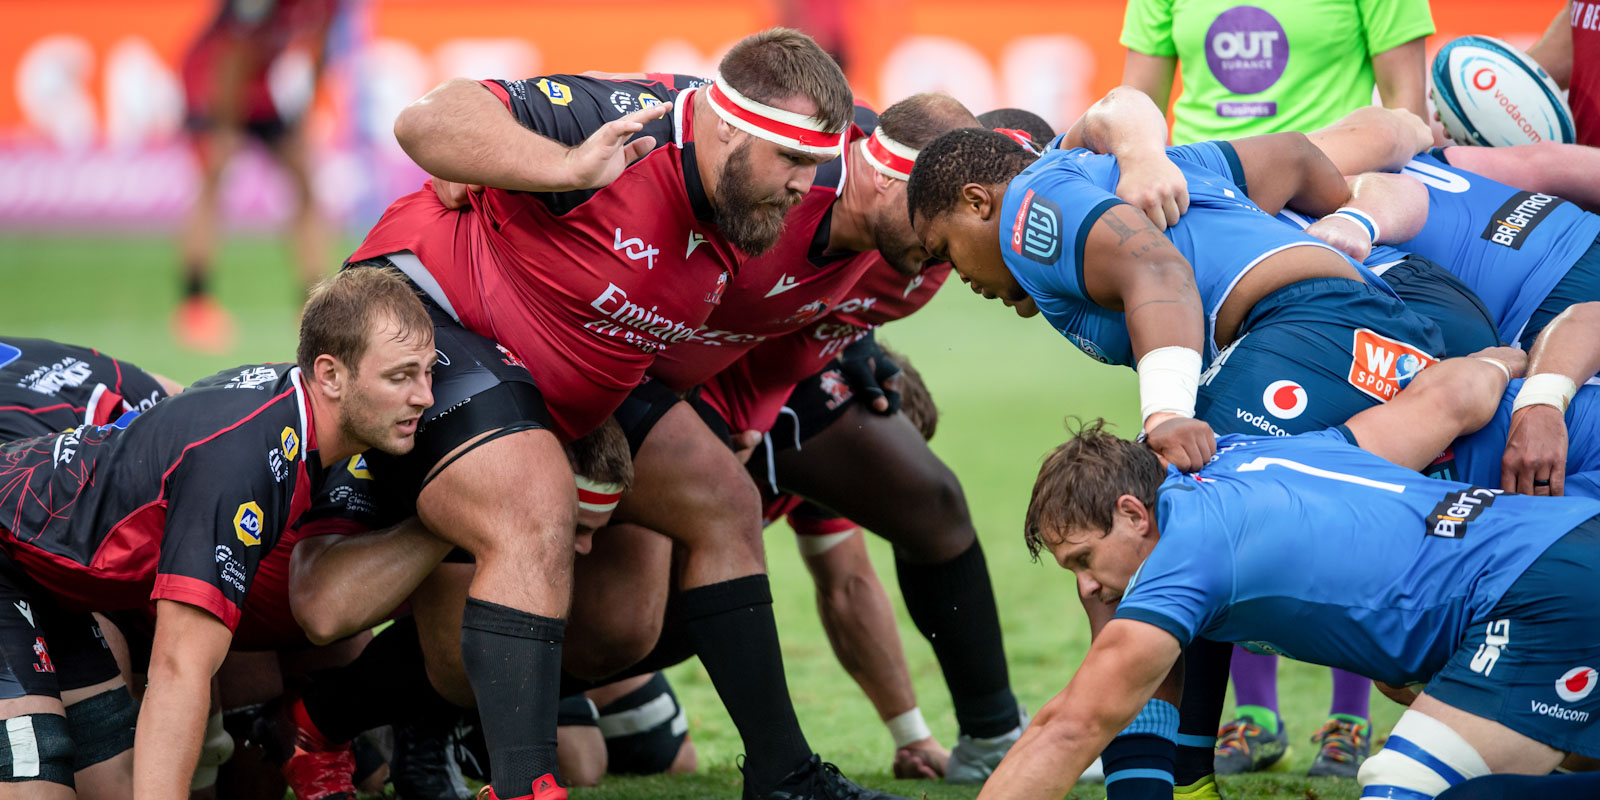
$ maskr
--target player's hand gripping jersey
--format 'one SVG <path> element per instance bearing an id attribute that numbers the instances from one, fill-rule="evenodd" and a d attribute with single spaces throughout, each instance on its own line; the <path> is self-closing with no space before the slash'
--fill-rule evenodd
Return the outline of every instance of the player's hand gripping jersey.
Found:
<path id="1" fill-rule="evenodd" d="M 1515 399 L 1523 384 L 1522 378 L 1510 382 L 1494 416 L 1479 430 L 1456 440 L 1425 472 L 1431 476 L 1489 486 L 1500 486 L 1502 467 L 1510 431 Z M 1600 499 L 1600 386 L 1583 385 L 1564 412 L 1567 434 L 1564 494 Z"/>
<path id="2" fill-rule="evenodd" d="M 692 119 L 700 90 L 680 82 L 694 79 L 662 75 L 646 81 L 616 81 L 554 74 L 536 79 L 483 82 L 525 127 L 568 145 L 578 145 L 604 124 L 647 105 L 675 102 L 670 116 L 647 124 L 640 135 L 653 136 L 658 145 L 604 188 L 556 193 L 527 193 L 488 189 L 471 197 L 471 209 L 445 210 L 430 187 L 395 201 L 350 260 L 358 261 L 407 250 L 414 252 L 445 295 L 433 298 L 470 330 L 499 342 L 525 364 L 541 391 L 559 433 L 570 440 L 588 432 L 614 410 L 661 350 L 690 339 L 717 305 L 742 256 L 718 231 L 696 161 Z"/>
<path id="3" fill-rule="evenodd" d="M 1287 438 L 1219 436 L 1217 457 L 1195 475 L 1169 470 L 1155 509 L 1160 538 L 1122 597 L 1116 616 L 1148 622 L 1169 632 L 1186 646 L 1196 635 L 1341 668 L 1397 685 L 1428 680 L 1458 651 L 1471 624 L 1486 622 L 1504 593 L 1543 552 L 1571 529 L 1600 513 L 1600 502 L 1581 498 L 1525 497 L 1455 482 L 1432 480 L 1348 444 L 1341 430 L 1325 430 Z"/>
<path id="4" fill-rule="evenodd" d="M 104 425 L 115 421 L 125 413 L 146 410 L 168 395 L 158 381 L 141 369 L 93 350 L 41 339 L 0 337 L 0 441 L 45 435 L 80 425 Z"/>
<path id="5" fill-rule="evenodd" d="M 1438 150 L 1416 156 L 1401 172 L 1426 184 L 1428 195 L 1428 219 L 1418 236 L 1395 247 L 1422 255 L 1450 270 L 1477 293 L 1494 316 L 1503 341 L 1528 346 L 1556 312 L 1538 314 L 1547 298 L 1600 238 L 1600 217 L 1554 196 L 1523 191 L 1447 164 Z M 1589 294 L 1593 295 L 1600 287 L 1590 287 Z"/>
<path id="6" fill-rule="evenodd" d="M 206 609 L 233 629 L 258 564 L 311 505 L 312 487 L 320 481 L 310 406 L 296 368 L 277 365 L 242 367 L 221 387 L 191 390 L 159 403 L 123 427 L 91 427 L 0 445 L 0 547 L 44 588 L 74 610 L 136 609 L 155 599 L 175 600 Z"/>
<path id="7" fill-rule="evenodd" d="M 1053 146 L 1009 184 L 1001 210 L 1001 246 L 1006 265 L 1051 325 L 1091 357 L 1106 363 L 1134 366 L 1135 360 L 1123 314 L 1094 304 L 1084 286 L 1084 249 L 1090 229 L 1109 208 L 1124 202 L 1113 194 L 1121 174 L 1116 158 L 1082 149 L 1062 150 Z M 1272 221 L 1237 185 L 1234 176 L 1243 172 L 1230 145 L 1210 142 L 1167 148 L 1167 155 L 1188 179 L 1190 211 L 1164 232 L 1192 267 L 1206 317 L 1206 363 L 1219 354 L 1214 328 L 1217 314 L 1238 281 L 1262 259 L 1294 246 L 1329 246 L 1305 234 Z M 1388 287 L 1358 263 L 1354 265 L 1369 284 L 1386 292 Z"/>

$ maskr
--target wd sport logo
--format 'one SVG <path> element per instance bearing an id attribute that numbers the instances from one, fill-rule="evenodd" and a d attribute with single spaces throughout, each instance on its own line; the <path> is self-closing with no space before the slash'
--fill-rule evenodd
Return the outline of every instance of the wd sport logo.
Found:
<path id="1" fill-rule="evenodd" d="M 1551 195 L 1527 192 L 1518 192 L 1505 202 L 1496 212 L 1481 234 L 1479 238 L 1516 250 L 1520 250 L 1530 232 L 1564 201 Z"/>
<path id="2" fill-rule="evenodd" d="M 1436 362 L 1432 357 L 1411 345 L 1381 335 L 1369 329 L 1363 328 L 1354 331 L 1351 367 L 1347 382 L 1382 403 L 1390 400 L 1414 378 L 1422 369 Z"/>
<path id="3" fill-rule="evenodd" d="M 261 535 L 264 528 L 264 515 L 259 505 L 252 500 L 238 506 L 233 522 L 237 538 L 247 546 L 258 546 L 261 542 Z"/>
<path id="4" fill-rule="evenodd" d="M 1034 261 L 1044 264 L 1054 264 L 1060 256 L 1061 243 L 1060 228 L 1061 215 L 1058 206 L 1044 197 L 1038 196 L 1030 189 L 1025 194 L 1014 222 L 1011 243 L 1013 251 Z"/>

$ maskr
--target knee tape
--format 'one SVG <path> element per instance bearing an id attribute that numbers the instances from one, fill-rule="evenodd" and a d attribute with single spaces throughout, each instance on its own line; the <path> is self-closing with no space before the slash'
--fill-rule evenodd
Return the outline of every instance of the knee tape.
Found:
<path id="1" fill-rule="evenodd" d="M 46 781 L 73 787 L 74 746 L 64 717 L 52 714 L 30 714 L 4 719 L 5 734 L 0 740 L 0 782 Z"/>
<path id="2" fill-rule="evenodd" d="M 208 718 L 200 755 L 194 775 L 191 781 L 191 791 L 204 789 L 215 785 L 220 767 L 230 759 L 234 751 L 234 740 L 224 728 L 223 716 L 219 711 Z"/>
<path id="3" fill-rule="evenodd" d="M 1407 710 L 1396 725 L 1383 749 L 1362 764 L 1358 776 L 1365 798 L 1398 798 L 1402 800 L 1429 800 L 1455 784 L 1490 773 L 1488 767 L 1478 752 L 1464 739 L 1444 723 L 1414 710 Z"/>
<path id="4" fill-rule="evenodd" d="M 610 771 L 617 774 L 658 774 L 667 770 L 676 756 L 687 734 L 687 714 L 663 675 L 657 673 L 648 683 L 601 709 L 598 724 L 606 741 Z"/>
<path id="5" fill-rule="evenodd" d="M 75 751 L 73 770 L 81 770 L 110 759 L 132 748 L 134 743 L 134 727 L 137 715 L 132 698 L 126 690 L 120 687 L 97 694 L 66 707 L 66 720 Z"/>

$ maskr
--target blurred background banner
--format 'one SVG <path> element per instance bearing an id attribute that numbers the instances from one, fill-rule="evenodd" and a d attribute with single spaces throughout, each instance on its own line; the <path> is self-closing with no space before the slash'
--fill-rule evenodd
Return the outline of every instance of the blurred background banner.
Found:
<path id="1" fill-rule="evenodd" d="M 1004 106 L 1026 106 L 1061 127 L 1120 79 L 1124 50 L 1118 42 L 1123 4 L 1083 0 L 872 0 L 771 3 L 746 0 L 566 0 L 355 0 L 344 5 L 330 34 L 328 74 L 310 112 L 308 132 L 316 149 L 318 201 L 333 222 L 364 230 L 393 198 L 418 186 L 423 177 L 394 144 L 390 125 L 399 108 L 448 76 L 515 77 L 593 69 L 711 74 L 723 50 L 747 32 L 778 23 L 798 24 L 839 55 L 863 100 L 880 106 L 920 90 L 946 90 L 977 111 Z M 0 0 L 0 229 L 18 231 L 93 225 L 102 230 L 172 230 L 192 203 L 196 180 L 194 159 L 183 135 L 184 95 L 180 72 L 186 50 L 215 12 L 213 0 Z M 248 230 L 278 227 L 291 206 L 288 187 L 263 153 L 246 153 L 228 167 L 224 208 L 231 227 Z M 1490 0 L 1451 0 L 1433 5 L 1438 35 L 1429 38 L 1429 54 L 1453 37 L 1470 33 L 1494 35 L 1526 48 L 1550 21 L 1551 8 L 1524 15 Z M 289 114 L 311 97 L 309 57 L 292 47 L 271 69 L 272 97 Z"/>

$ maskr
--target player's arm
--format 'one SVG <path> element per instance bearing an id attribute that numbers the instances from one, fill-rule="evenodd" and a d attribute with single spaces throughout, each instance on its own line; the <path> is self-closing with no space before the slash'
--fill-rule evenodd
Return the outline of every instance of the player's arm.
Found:
<path id="1" fill-rule="evenodd" d="M 1383 106 L 1391 108 L 1403 108 L 1415 114 L 1420 118 L 1427 114 L 1425 95 L 1426 58 L 1424 37 L 1420 37 L 1373 55 L 1371 59 L 1376 86 Z"/>
<path id="2" fill-rule="evenodd" d="M 1148 95 L 1132 85 L 1115 88 L 1089 108 L 1065 133 L 1059 146 L 1065 149 L 1084 147 L 1098 153 L 1110 153 L 1117 157 L 1120 174 L 1115 194 L 1143 211 L 1159 231 L 1176 224 L 1189 205 L 1186 177 L 1170 160 L 1165 150 L 1168 134 L 1165 116 Z"/>
<path id="3" fill-rule="evenodd" d="M 1181 645 L 1173 635 L 1154 625 L 1136 620 L 1118 619 L 1110 621 L 1091 645 L 1084 661 L 1065 689 L 1045 704 L 985 784 L 979 800 L 1055 800 L 1063 796 L 1111 739 L 1132 721 L 1179 658 Z"/>
<path id="4" fill-rule="evenodd" d="M 318 535 L 313 530 L 295 546 L 291 555 L 289 573 L 289 596 L 292 613 L 310 640 L 320 646 L 373 626 L 398 607 L 451 550 L 451 544 L 431 534 L 415 516 L 381 532 Z"/>
<path id="5" fill-rule="evenodd" d="M 653 136 L 628 141 L 648 123 L 669 113 L 672 103 L 650 106 L 602 125 L 577 147 L 569 147 L 523 126 L 500 99 L 480 82 L 460 78 L 446 81 L 404 109 L 395 121 L 395 137 L 407 154 L 429 174 L 446 181 L 522 191 L 555 192 L 593 188 L 609 184 L 627 164 L 654 148 Z"/>
<path id="6" fill-rule="evenodd" d="M 1590 302 L 1570 306 L 1546 326 L 1530 351 L 1527 378 L 1516 396 L 1502 467 L 1502 489 L 1525 494 L 1563 495 L 1564 491 L 1568 437 L 1565 413 L 1579 387 L 1600 370 L 1600 303 Z"/>
<path id="7" fill-rule="evenodd" d="M 1569 0 L 1555 16 L 1540 40 L 1527 50 L 1527 54 L 1540 64 L 1557 84 L 1564 89 L 1569 88 L 1573 58 L 1571 24 L 1571 4 Z"/>
<path id="8" fill-rule="evenodd" d="M 1084 292 L 1099 306 L 1124 313 L 1140 377 L 1141 418 L 1152 449 L 1183 471 L 1201 468 L 1215 452 L 1215 435 L 1207 425 L 1193 418 L 1204 344 L 1205 317 L 1191 265 L 1142 213 L 1123 203 L 1109 207 L 1090 228 L 1082 258 Z"/>
<path id="9" fill-rule="evenodd" d="M 1448 359 L 1421 371 L 1407 387 L 1386 404 L 1376 405 L 1357 414 L 1345 423 L 1357 445 L 1396 464 L 1419 470 L 1429 465 L 1455 438 L 1479 429 L 1493 417 L 1510 379 L 1520 376 L 1526 364 L 1526 355 L 1514 348 L 1489 348 L 1468 357 Z"/>
<path id="10" fill-rule="evenodd" d="M 1334 164 L 1344 175 L 1398 170 L 1414 156 L 1433 145 L 1433 134 L 1425 120 L 1407 109 L 1364 106 L 1353 111 L 1332 124 L 1306 135 Z"/>
<path id="11" fill-rule="evenodd" d="M 1177 67 L 1177 56 L 1166 56 L 1150 55 L 1129 48 L 1127 52 L 1122 80 L 1123 84 L 1139 90 L 1149 97 L 1163 112 L 1170 106 L 1172 89 Z"/>
<path id="12" fill-rule="evenodd" d="M 1342 172 L 1304 133 L 1286 132 L 1237 139 L 1230 142 L 1239 160 L 1251 200 L 1269 214 L 1275 214 L 1287 207 L 1311 216 L 1320 217 L 1335 211 L 1348 199 L 1350 191 Z"/>
<path id="13" fill-rule="evenodd" d="M 139 798 L 186 799 L 200 752 L 210 706 L 212 678 L 226 655 L 232 637 L 229 628 L 214 615 L 198 607 L 171 600 L 156 601 L 156 624 L 146 688 L 137 723 L 134 753 L 134 795 Z"/>
<path id="14" fill-rule="evenodd" d="M 1428 191 L 1420 182 L 1406 175 L 1379 172 L 1363 174 L 1349 180 L 1350 197 L 1340 209 L 1312 224 L 1305 232 L 1328 243 L 1358 261 L 1366 260 L 1374 244 L 1405 242 L 1418 235 L 1426 223 L 1429 211 Z"/>

